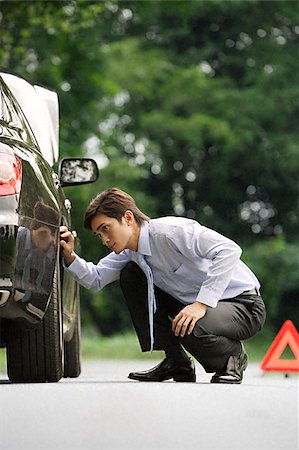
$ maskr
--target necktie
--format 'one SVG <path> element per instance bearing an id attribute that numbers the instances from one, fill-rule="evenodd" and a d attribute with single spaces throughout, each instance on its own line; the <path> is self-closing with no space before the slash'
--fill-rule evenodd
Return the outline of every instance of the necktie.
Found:
<path id="1" fill-rule="evenodd" d="M 145 274 L 147 279 L 148 293 L 148 312 L 149 318 L 150 340 L 150 351 L 153 351 L 154 337 L 154 328 L 153 324 L 154 318 L 154 314 L 156 311 L 156 301 L 154 291 L 153 277 L 151 269 L 145 260 L 143 255 L 137 252 L 137 261 L 139 265 Z"/>

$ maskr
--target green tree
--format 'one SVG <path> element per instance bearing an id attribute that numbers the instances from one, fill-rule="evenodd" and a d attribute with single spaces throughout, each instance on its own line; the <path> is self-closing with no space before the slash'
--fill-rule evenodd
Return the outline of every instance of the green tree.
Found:
<path id="1" fill-rule="evenodd" d="M 182 2 L 153 2 L 129 2 L 121 2 L 122 8 L 128 8 L 132 15 L 122 39 L 110 45 L 106 52 L 107 74 L 130 95 L 127 111 L 132 120 L 128 123 L 127 130 L 147 142 L 145 163 L 151 170 L 147 189 L 159 197 L 158 214 L 174 213 L 192 216 L 244 242 L 252 242 L 255 238 L 284 232 L 288 239 L 296 239 L 298 235 L 298 123 L 296 119 L 299 101 L 297 56 L 299 8 L 295 2 L 236 1 Z M 136 158 L 136 152 L 132 152 L 131 157 Z"/>
<path id="2" fill-rule="evenodd" d="M 299 328 L 299 309 L 298 305 L 299 291 L 299 257 L 297 244 L 289 243 L 280 236 L 278 237 L 273 237 L 263 241 L 259 241 L 250 248 L 245 251 L 244 258 L 247 263 L 252 267 L 255 272 L 259 274 L 262 282 L 262 290 L 267 310 L 267 321 L 274 329 L 278 330 L 282 325 L 286 319 L 292 320 L 296 327 Z"/>
<path id="3" fill-rule="evenodd" d="M 269 320 L 273 323 L 278 315 L 285 295 L 291 292 L 283 277 L 291 268 L 281 255 L 291 253 L 292 279 L 295 286 L 297 267 L 294 254 L 298 239 L 299 195 L 298 120 L 299 99 L 298 66 L 299 7 L 296 1 L 230 1 L 220 0 L 198 1 L 67 1 L 0 2 L 0 69 L 16 73 L 35 83 L 51 87 L 58 92 L 61 106 L 61 124 L 60 139 L 62 156 L 84 154 L 96 157 L 102 168 L 100 182 L 78 190 L 70 188 L 69 194 L 73 203 L 74 225 L 80 232 L 83 255 L 86 259 L 96 261 L 106 252 L 95 244 L 94 237 L 82 230 L 82 216 L 89 201 L 99 191 L 111 185 L 118 185 L 136 197 L 138 205 L 152 216 L 169 214 L 186 215 L 235 239 L 246 247 L 256 243 L 250 260 L 259 277 L 270 283 L 270 275 L 267 269 L 272 253 L 281 286 L 275 294 L 265 286 L 270 308 Z M 117 287 L 95 294 L 83 291 L 83 318 L 94 321 L 105 333 L 111 333 L 117 322 L 118 327 L 126 326 L 128 319 L 125 309 L 116 306 L 122 304 Z"/>

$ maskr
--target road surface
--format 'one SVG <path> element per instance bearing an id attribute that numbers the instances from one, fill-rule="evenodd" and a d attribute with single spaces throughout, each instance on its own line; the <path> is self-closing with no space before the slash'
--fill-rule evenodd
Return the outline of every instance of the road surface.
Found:
<path id="1" fill-rule="evenodd" d="M 296 450 L 298 446 L 298 376 L 294 375 L 287 378 L 281 374 L 262 374 L 257 365 L 249 365 L 242 385 L 217 385 L 209 383 L 210 376 L 197 365 L 197 383 L 176 383 L 172 381 L 160 383 L 142 383 L 126 379 L 130 371 L 149 369 L 157 362 L 148 360 L 83 362 L 82 375 L 77 379 L 62 380 L 58 383 L 40 384 L 10 384 L 4 375 L 0 376 L 0 449 L 28 450 L 109 449 L 237 449 L 272 449 Z"/>

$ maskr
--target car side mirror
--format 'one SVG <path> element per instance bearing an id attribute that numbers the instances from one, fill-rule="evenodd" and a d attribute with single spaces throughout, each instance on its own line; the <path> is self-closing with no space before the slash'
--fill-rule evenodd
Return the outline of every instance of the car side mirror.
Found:
<path id="1" fill-rule="evenodd" d="M 91 183 L 96 181 L 99 176 L 99 172 L 98 167 L 96 163 L 93 159 L 89 158 L 65 158 L 60 161 L 59 167 L 59 174 L 60 182 L 62 187 L 69 186 Z"/>

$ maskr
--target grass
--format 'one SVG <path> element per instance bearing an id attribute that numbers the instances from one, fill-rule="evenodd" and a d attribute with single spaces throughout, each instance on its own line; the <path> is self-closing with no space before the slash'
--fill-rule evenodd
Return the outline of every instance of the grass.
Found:
<path id="1" fill-rule="evenodd" d="M 0 373 L 5 373 L 6 371 L 6 350 L 2 348 L 0 348 Z"/>
<path id="2" fill-rule="evenodd" d="M 138 340 L 134 332 L 127 332 L 110 337 L 106 337 L 100 336 L 94 329 L 82 329 L 82 336 L 81 344 L 82 354 L 82 359 L 158 359 L 162 359 L 165 353 L 156 351 L 152 353 L 148 352 L 142 353 L 139 346 Z M 275 333 L 265 328 L 261 333 L 245 342 L 245 347 L 250 361 L 260 363 L 262 360 L 275 336 Z M 6 353 L 5 349 L 0 349 L 0 373 L 6 372 Z M 292 358 L 292 354 L 288 357 Z"/>
<path id="3" fill-rule="evenodd" d="M 134 332 L 127 332 L 110 337 L 104 337 L 92 330 L 84 330 L 83 328 L 82 335 L 81 346 L 83 359 L 154 359 L 158 359 L 164 356 L 164 352 L 158 352 L 156 351 L 151 354 L 150 352 L 142 353 L 139 346 L 138 340 Z"/>
<path id="4" fill-rule="evenodd" d="M 83 330 L 82 335 L 82 355 L 83 359 L 160 359 L 164 357 L 164 352 L 160 352 L 156 351 L 152 353 L 142 353 L 136 336 L 134 332 L 128 332 L 110 337 L 104 337 L 97 334 L 96 332 L 88 330 Z M 264 328 L 263 332 L 245 342 L 245 348 L 251 362 L 261 362 L 276 334 Z"/>

